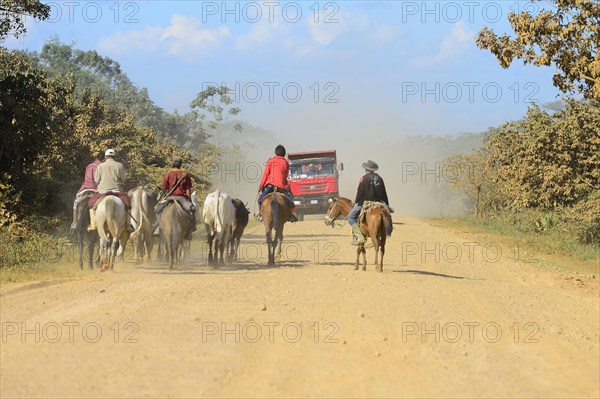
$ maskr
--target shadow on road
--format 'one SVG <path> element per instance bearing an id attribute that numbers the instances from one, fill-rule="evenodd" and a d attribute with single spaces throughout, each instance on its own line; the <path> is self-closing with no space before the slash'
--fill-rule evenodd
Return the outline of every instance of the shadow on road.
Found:
<path id="1" fill-rule="evenodd" d="M 392 272 L 401 273 L 409 273 L 413 274 L 426 275 L 440 277 L 455 279 L 466 279 L 465 277 L 448 275 L 446 274 L 432 272 L 415 270 L 395 270 Z"/>

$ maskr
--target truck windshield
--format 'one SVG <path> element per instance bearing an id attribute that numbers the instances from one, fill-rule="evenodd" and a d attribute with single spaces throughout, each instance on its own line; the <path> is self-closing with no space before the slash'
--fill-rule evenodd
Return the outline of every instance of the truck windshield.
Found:
<path id="1" fill-rule="evenodd" d="M 335 176 L 335 168 L 333 163 L 325 163 L 316 162 L 312 163 L 292 164 L 290 167 L 290 175 L 291 179 L 320 178 L 318 177 Z"/>

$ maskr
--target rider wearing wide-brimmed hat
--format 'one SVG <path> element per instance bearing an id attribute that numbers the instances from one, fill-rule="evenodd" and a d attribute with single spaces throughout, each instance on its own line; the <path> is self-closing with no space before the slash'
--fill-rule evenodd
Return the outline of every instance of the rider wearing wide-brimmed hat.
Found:
<path id="1" fill-rule="evenodd" d="M 376 172 L 378 169 L 378 164 L 371 160 L 369 160 L 362 164 L 362 168 L 366 171 L 365 175 L 360 178 L 354 205 L 350 211 L 347 218 L 348 222 L 351 226 L 356 239 L 357 243 L 365 243 L 365 238 L 358 223 L 358 218 L 364 202 L 367 201 L 375 201 L 382 202 L 389 206 L 388 198 L 383 179 Z"/>

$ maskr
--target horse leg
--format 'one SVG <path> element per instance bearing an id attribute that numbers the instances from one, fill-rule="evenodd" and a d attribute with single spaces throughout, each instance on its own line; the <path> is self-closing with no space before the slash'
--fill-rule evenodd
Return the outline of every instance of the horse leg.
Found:
<path id="1" fill-rule="evenodd" d="M 94 248 L 95 244 L 93 241 L 89 241 L 88 244 L 87 250 L 88 262 L 88 266 L 90 270 L 93 270 L 93 262 Z"/>
<path id="2" fill-rule="evenodd" d="M 359 268 L 359 262 L 361 250 L 361 246 L 359 245 L 357 249 L 356 258 L 356 260 L 354 270 L 358 270 Z"/>
<path id="3" fill-rule="evenodd" d="M 383 259 L 385 252 L 385 242 L 383 242 L 380 246 L 381 255 L 380 258 L 380 262 L 378 267 L 378 271 L 381 272 L 383 272 Z"/>
<path id="4" fill-rule="evenodd" d="M 375 255 L 374 265 L 378 266 L 378 258 L 380 245 L 378 239 L 374 238 L 373 240 Z"/>
<path id="5" fill-rule="evenodd" d="M 122 233 L 120 235 L 118 240 L 116 240 L 118 244 L 117 254 L 116 259 L 125 262 L 125 249 L 128 238 L 128 235 L 126 230 L 124 229 Z"/>
<path id="6" fill-rule="evenodd" d="M 103 237 L 99 239 L 99 254 L 100 268 L 100 272 L 104 272 L 105 271 L 106 261 L 107 261 L 106 257 L 107 255 L 106 242 L 107 238 Z"/>
<path id="7" fill-rule="evenodd" d="M 365 244 L 361 245 L 361 249 L 363 261 L 362 271 L 366 271 L 367 262 L 366 257 L 366 250 L 364 245 Z"/>
<path id="8" fill-rule="evenodd" d="M 267 230 L 266 237 L 268 249 L 268 264 L 270 265 L 274 265 L 275 263 L 274 256 L 274 252 L 275 248 L 274 248 L 271 230 Z"/>
<path id="9" fill-rule="evenodd" d="M 82 271 L 83 269 L 83 237 L 79 237 L 78 242 L 79 261 L 79 266 Z"/>
<path id="10" fill-rule="evenodd" d="M 171 240 L 167 240 L 166 245 L 166 249 L 167 261 L 169 265 L 169 270 L 173 270 L 176 254 L 174 250 L 174 237 L 171 237 Z"/>
<path id="11" fill-rule="evenodd" d="M 276 244 L 277 248 L 276 257 L 277 261 L 280 261 L 282 257 L 282 250 L 283 232 L 283 228 L 282 228 L 276 231 Z"/>
<path id="12" fill-rule="evenodd" d="M 114 265 L 117 259 L 122 255 L 124 250 L 124 246 L 119 245 L 120 241 L 117 237 L 113 237 L 111 249 L 111 253 L 112 257 L 110 265 L 110 271 L 113 271 Z"/>

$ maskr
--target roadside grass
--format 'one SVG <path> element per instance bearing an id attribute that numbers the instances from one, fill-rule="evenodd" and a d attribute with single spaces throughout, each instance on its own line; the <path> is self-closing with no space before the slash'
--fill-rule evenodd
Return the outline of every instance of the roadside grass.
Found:
<path id="1" fill-rule="evenodd" d="M 584 273 L 593 273 L 597 275 L 600 273 L 600 247 L 592 245 L 580 243 L 573 233 L 559 228 L 548 229 L 544 231 L 535 231 L 512 221 L 500 218 L 487 218 L 479 219 L 464 217 L 466 218 L 430 218 L 426 219 L 434 226 L 447 228 L 464 233 L 485 234 L 492 240 L 508 249 L 509 253 L 514 254 L 515 259 L 520 259 L 525 263 L 534 263 L 558 268 L 567 271 L 574 271 Z"/>

